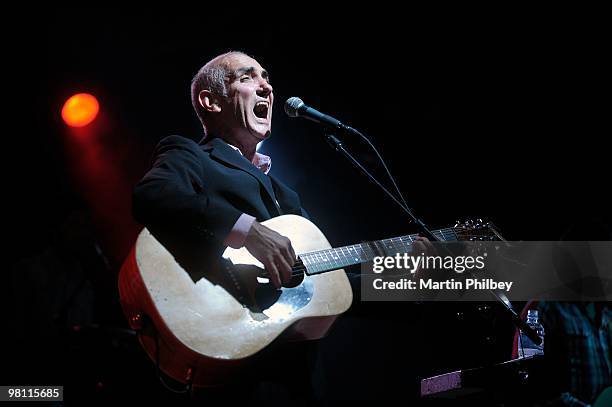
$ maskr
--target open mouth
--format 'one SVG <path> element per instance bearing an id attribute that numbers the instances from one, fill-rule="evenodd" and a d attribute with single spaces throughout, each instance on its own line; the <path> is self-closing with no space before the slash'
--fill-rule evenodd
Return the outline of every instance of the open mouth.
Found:
<path id="1" fill-rule="evenodd" d="M 254 115 L 258 118 L 264 119 L 268 117 L 268 113 L 269 107 L 268 102 L 262 102 L 257 102 L 254 108 L 253 109 Z"/>

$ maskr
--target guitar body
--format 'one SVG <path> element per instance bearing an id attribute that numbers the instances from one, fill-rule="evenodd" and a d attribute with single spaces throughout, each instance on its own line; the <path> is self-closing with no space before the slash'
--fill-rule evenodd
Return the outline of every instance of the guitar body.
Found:
<path id="1" fill-rule="evenodd" d="M 264 273 L 261 263 L 245 249 L 227 249 L 223 256 L 227 261 L 220 261 L 220 266 L 205 273 L 205 277 L 194 283 L 188 273 L 175 261 L 173 257 L 145 228 L 139 236 L 119 275 L 119 287 L 121 303 L 132 328 L 140 331 L 140 340 L 145 350 L 165 374 L 182 383 L 190 383 L 194 386 L 215 386 L 230 380 L 240 365 L 248 362 L 250 357 L 278 340 L 304 340 L 319 339 L 327 333 L 337 316 L 348 309 L 352 301 L 352 292 L 347 276 L 342 269 L 315 275 L 304 274 L 292 280 L 291 288 L 276 289 L 262 277 Z M 331 247 L 322 232 L 307 219 L 294 215 L 284 215 L 261 223 L 289 238 L 297 255 Z"/>

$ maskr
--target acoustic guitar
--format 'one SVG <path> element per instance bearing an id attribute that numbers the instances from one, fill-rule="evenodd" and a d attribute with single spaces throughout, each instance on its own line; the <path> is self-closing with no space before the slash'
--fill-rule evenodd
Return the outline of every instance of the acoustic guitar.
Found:
<path id="1" fill-rule="evenodd" d="M 343 267 L 368 262 L 377 256 L 408 252 L 417 235 L 411 235 L 335 248 L 331 247 L 323 233 L 310 220 L 294 215 L 283 215 L 261 223 L 289 238 L 298 258 L 292 269 L 292 279 L 288 286 L 276 289 L 267 278 L 263 265 L 245 249 L 226 249 L 218 266 L 207 272 L 204 277 L 195 282 L 159 241 L 144 228 L 120 271 L 119 281 L 120 300 L 131 327 L 138 331 L 141 344 L 160 370 L 173 379 L 194 386 L 214 386 L 227 382 L 241 365 L 248 362 L 249 358 L 276 341 L 314 340 L 324 337 L 336 318 L 350 307 L 352 300 L 352 290 Z M 496 233 L 490 224 L 468 222 L 433 232 L 441 240 L 468 240 L 481 237 L 483 231 Z"/>

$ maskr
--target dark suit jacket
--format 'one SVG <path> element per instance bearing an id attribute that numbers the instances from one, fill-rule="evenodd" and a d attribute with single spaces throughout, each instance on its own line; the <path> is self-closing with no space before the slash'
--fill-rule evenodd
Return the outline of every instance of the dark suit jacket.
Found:
<path id="1" fill-rule="evenodd" d="M 307 216 L 296 193 L 273 176 L 266 175 L 238 152 L 220 139 L 213 139 L 206 147 L 182 136 L 170 136 L 161 140 L 155 149 L 153 167 L 136 186 L 133 196 L 133 213 L 136 220 L 146 226 L 151 232 L 193 276 L 203 267 L 209 266 L 211 258 L 219 258 L 225 248 L 223 242 L 242 213 L 246 213 L 261 221 L 284 214 Z"/>

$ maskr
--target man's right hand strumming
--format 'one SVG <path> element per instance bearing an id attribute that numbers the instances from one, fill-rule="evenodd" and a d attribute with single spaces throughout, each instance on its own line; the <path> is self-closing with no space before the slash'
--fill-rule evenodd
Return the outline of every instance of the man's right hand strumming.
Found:
<path id="1" fill-rule="evenodd" d="M 286 237 L 257 222 L 254 221 L 245 239 L 245 246 L 249 252 L 263 264 L 272 282 L 277 288 L 281 287 L 282 283 L 288 283 L 291 278 L 291 268 L 295 262 L 296 256 L 291 244 L 290 240 Z"/>

